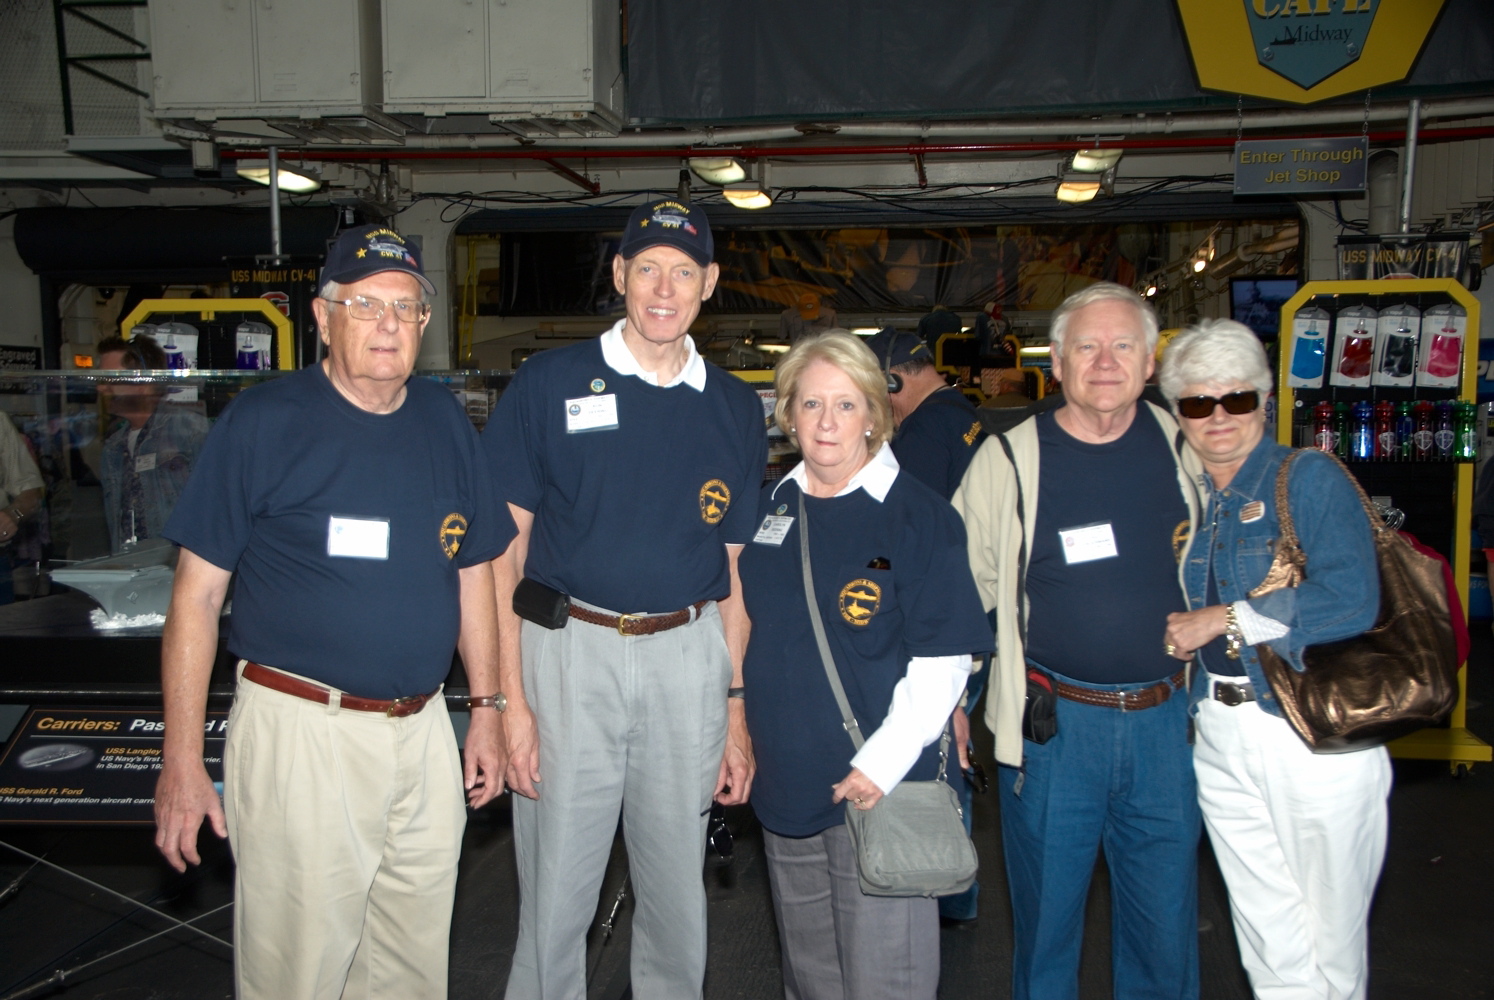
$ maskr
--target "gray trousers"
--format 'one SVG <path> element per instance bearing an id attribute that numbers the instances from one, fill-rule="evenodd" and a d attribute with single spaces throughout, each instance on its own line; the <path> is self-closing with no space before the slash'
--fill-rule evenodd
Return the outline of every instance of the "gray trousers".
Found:
<path id="1" fill-rule="evenodd" d="M 731 666 L 718 610 L 712 602 L 696 622 L 650 636 L 625 637 L 611 630 L 572 619 L 564 629 L 551 631 L 526 621 L 522 629 L 524 690 L 537 719 L 540 744 L 540 800 L 513 799 L 514 830 L 521 899 L 518 939 L 506 994 L 508 1000 L 582 1000 L 585 996 L 585 935 L 594 913 L 621 810 L 635 904 L 632 927 L 631 975 L 633 996 L 639 1000 L 679 1000 L 702 995 L 706 954 L 706 901 L 702 875 L 707 817 L 724 749 Z"/>
<path id="2" fill-rule="evenodd" d="M 764 830 L 765 851 L 780 942 L 786 1000 L 935 1000 L 941 969 L 937 899 L 869 896 L 861 892 L 851 842 L 843 823 L 808 838 L 788 838 Z"/>

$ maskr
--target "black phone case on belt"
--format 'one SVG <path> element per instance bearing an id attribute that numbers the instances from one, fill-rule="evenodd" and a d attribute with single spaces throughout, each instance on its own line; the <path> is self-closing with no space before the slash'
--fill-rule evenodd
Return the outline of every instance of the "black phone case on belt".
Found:
<path id="1" fill-rule="evenodd" d="M 524 619 L 551 630 L 564 628 L 569 618 L 569 599 L 568 595 L 526 577 L 520 581 L 514 592 L 512 604 L 514 612 Z"/>

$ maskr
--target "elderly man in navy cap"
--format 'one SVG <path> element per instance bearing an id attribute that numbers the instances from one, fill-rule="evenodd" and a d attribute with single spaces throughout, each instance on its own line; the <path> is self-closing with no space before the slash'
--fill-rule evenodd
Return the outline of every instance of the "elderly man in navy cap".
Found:
<path id="1" fill-rule="evenodd" d="M 739 593 L 736 558 L 756 529 L 754 501 L 766 462 L 765 421 L 760 401 L 746 384 L 701 359 L 688 330 L 718 281 L 709 222 L 700 208 L 665 198 L 634 210 L 613 263 L 614 285 L 625 300 L 625 316 L 598 339 L 530 356 L 505 392 L 482 437 L 520 535 L 495 568 L 503 651 L 501 685 L 509 699 L 507 731 L 521 902 L 519 934 L 506 996 L 513 1000 L 585 996 L 585 934 L 594 912 L 620 812 L 637 903 L 632 929 L 632 995 L 639 1000 L 697 998 L 702 991 L 706 952 L 706 902 L 701 872 L 710 804 L 746 802 L 754 770 L 742 699 L 741 666 L 748 628 Z"/>
<path id="2" fill-rule="evenodd" d="M 197 835 L 204 820 L 230 840 L 236 862 L 235 968 L 239 998 L 446 997 L 450 923 L 466 801 L 477 808 L 501 793 L 506 762 L 490 560 L 504 551 L 516 529 L 494 490 L 473 428 L 449 391 L 433 382 L 411 377 L 434 290 L 408 243 L 390 229 L 368 226 L 346 231 L 330 249 L 313 311 L 328 355 L 320 364 L 245 391 L 218 418 L 164 534 L 182 546 L 163 641 L 166 740 L 156 794 L 157 844 L 175 869 L 198 862 Z M 225 592 L 237 572 L 228 649 L 242 660 L 225 752 L 222 804 L 203 766 L 204 711 Z M 459 647 L 474 697 L 463 769 L 440 690 Z"/>

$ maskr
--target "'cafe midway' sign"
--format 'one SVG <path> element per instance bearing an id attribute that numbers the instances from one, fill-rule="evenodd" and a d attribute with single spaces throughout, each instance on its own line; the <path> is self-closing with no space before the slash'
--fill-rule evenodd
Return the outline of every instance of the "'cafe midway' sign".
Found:
<path id="1" fill-rule="evenodd" d="M 1446 0 L 1177 0 L 1201 88 L 1295 103 L 1309 103 L 1399 81 L 1407 76 Z"/>

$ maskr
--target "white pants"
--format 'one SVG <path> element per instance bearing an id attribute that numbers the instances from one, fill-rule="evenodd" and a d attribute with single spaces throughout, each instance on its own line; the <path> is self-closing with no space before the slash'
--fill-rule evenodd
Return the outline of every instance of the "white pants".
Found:
<path id="1" fill-rule="evenodd" d="M 224 763 L 226 820 L 236 865 L 235 964 L 238 1000 L 325 1000 L 373 998 L 440 1000 L 447 995 L 449 932 L 465 812 L 460 762 L 444 700 L 438 695 L 417 714 L 396 720 L 374 713 L 336 709 L 240 680 L 230 718 Z"/>
<path id="2" fill-rule="evenodd" d="M 1201 809 L 1228 892 L 1242 962 L 1259 1000 L 1364 1000 L 1367 994 L 1369 909 L 1385 853 L 1391 772 L 1387 750 L 1379 748 L 1344 754 L 1313 754 L 1283 719 L 1264 713 L 1254 701 L 1233 707 L 1207 699 L 1199 704 L 1194 760 Z"/>

